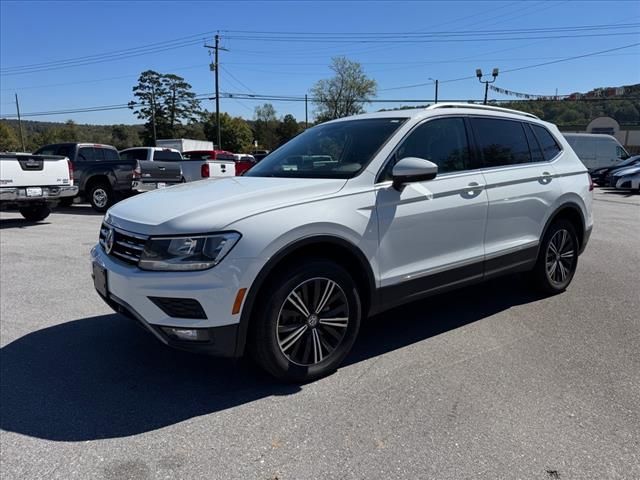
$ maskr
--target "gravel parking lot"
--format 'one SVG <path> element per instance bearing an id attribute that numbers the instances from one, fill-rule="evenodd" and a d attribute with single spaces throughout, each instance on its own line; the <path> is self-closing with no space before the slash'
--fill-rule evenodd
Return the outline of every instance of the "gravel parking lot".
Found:
<path id="1" fill-rule="evenodd" d="M 594 203 L 596 226 L 573 283 L 566 293 L 547 299 L 534 295 L 521 277 L 511 277 L 395 309 L 367 323 L 346 365 L 330 377 L 302 386 L 281 386 L 244 361 L 214 359 L 168 349 L 130 321 L 111 312 L 93 291 L 87 252 L 95 242 L 101 218 L 86 205 L 62 209 L 40 224 L 25 223 L 18 214 L 3 212 L 0 218 L 0 258 L 1 478 L 118 479 L 194 478 L 223 479 L 386 479 L 397 478 L 640 479 L 640 196 L 598 189 Z"/>

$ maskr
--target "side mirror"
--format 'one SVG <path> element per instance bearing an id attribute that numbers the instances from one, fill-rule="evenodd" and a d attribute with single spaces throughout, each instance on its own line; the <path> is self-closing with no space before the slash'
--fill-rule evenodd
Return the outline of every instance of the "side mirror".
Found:
<path id="1" fill-rule="evenodd" d="M 406 157 L 397 162 L 392 170 L 393 186 L 397 190 L 401 190 L 404 184 L 431 180 L 435 178 L 438 170 L 438 166 L 429 160 L 415 157 Z"/>

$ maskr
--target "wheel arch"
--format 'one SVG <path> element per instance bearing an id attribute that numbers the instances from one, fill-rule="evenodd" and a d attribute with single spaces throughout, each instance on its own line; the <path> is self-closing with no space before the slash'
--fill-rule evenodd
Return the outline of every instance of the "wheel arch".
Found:
<path id="1" fill-rule="evenodd" d="M 260 271 L 253 282 L 248 292 L 242 309 L 236 344 L 236 356 L 241 356 L 244 352 L 252 320 L 252 314 L 257 304 L 259 294 L 267 281 L 287 266 L 303 258 L 326 258 L 334 261 L 347 269 L 358 286 L 362 297 L 363 317 L 366 317 L 367 313 L 372 305 L 373 297 L 376 287 L 375 279 L 371 265 L 362 251 L 355 245 L 349 241 L 339 237 L 330 235 L 315 235 L 292 242 L 273 255 Z"/>
<path id="2" fill-rule="evenodd" d="M 586 223 L 583 211 L 579 205 L 576 202 L 570 201 L 562 204 L 550 215 L 545 224 L 540 239 L 540 245 L 550 226 L 556 221 L 560 219 L 564 219 L 570 222 L 575 228 L 579 244 L 579 252 L 581 253 L 585 245 L 586 241 L 585 237 L 586 233 Z"/>

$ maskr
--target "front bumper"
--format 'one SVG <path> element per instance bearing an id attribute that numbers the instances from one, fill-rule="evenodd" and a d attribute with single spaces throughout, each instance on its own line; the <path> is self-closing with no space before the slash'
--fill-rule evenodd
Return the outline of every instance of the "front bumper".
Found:
<path id="1" fill-rule="evenodd" d="M 26 187 L 4 187 L 0 188 L 0 201 L 21 202 L 26 202 L 48 200 L 55 200 L 67 197 L 73 197 L 77 195 L 79 191 L 78 186 L 42 186 L 42 196 L 27 196 L 26 191 Z"/>
<path id="2" fill-rule="evenodd" d="M 192 272 L 163 272 L 145 271 L 115 259 L 105 253 L 101 246 L 96 245 L 91 251 L 91 262 L 106 271 L 106 296 L 96 290 L 103 300 L 116 311 L 136 320 L 165 344 L 176 348 L 215 355 L 231 357 L 236 356 L 237 334 L 240 322 L 240 313 L 232 314 L 233 306 L 238 290 L 249 285 L 240 272 L 250 272 L 254 263 L 249 259 L 226 259 L 214 268 L 208 270 Z M 201 306 L 206 318 L 188 318 L 173 316 L 157 302 L 157 298 L 164 299 L 191 299 L 197 301 Z M 182 340 L 168 332 L 171 328 L 199 330 L 198 340 Z"/>

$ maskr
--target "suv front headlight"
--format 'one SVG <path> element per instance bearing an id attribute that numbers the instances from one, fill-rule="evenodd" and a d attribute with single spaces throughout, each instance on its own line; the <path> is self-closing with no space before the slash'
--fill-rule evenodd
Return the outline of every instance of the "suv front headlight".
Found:
<path id="1" fill-rule="evenodd" d="M 216 234 L 167 237 L 152 237 L 147 242 L 138 264 L 139 268 L 146 270 L 167 271 L 192 271 L 208 269 L 218 264 L 229 252 L 242 236 L 236 232 L 225 232 Z"/>

